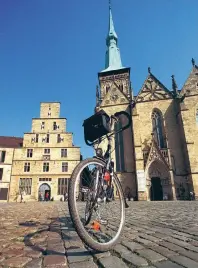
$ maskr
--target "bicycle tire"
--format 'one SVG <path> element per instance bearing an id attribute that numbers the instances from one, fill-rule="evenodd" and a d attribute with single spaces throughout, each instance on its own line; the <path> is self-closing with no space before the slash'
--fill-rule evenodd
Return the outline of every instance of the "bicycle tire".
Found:
<path id="1" fill-rule="evenodd" d="M 68 196 L 68 206 L 71 218 L 77 233 L 81 239 L 88 247 L 98 251 L 104 252 L 110 250 L 117 244 L 119 240 L 124 227 L 125 219 L 125 201 L 123 192 L 121 184 L 118 178 L 115 173 L 113 174 L 114 180 L 115 183 L 119 192 L 119 194 L 121 202 L 122 211 L 121 216 L 121 222 L 119 227 L 119 231 L 116 236 L 116 238 L 114 238 L 108 242 L 106 243 L 100 243 L 91 238 L 87 232 L 86 231 L 80 219 L 77 208 L 76 207 L 75 192 L 75 188 L 76 182 L 78 178 L 78 175 L 84 166 L 85 166 L 89 163 L 95 163 L 101 166 L 105 166 L 105 162 L 97 158 L 87 158 L 89 159 L 82 160 L 76 167 L 73 172 L 69 183 Z"/>

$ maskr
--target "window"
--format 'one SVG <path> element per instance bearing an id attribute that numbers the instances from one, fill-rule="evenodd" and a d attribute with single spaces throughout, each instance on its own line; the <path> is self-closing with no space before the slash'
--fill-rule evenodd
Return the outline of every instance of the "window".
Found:
<path id="1" fill-rule="evenodd" d="M 124 157 L 124 149 L 123 136 L 123 132 L 120 132 L 115 134 L 115 146 L 116 162 L 116 171 L 119 172 L 123 171 L 125 170 Z M 115 131 L 119 131 L 117 130 L 121 129 L 122 125 L 121 121 L 117 121 L 119 122 L 115 123 Z"/>
<path id="2" fill-rule="evenodd" d="M 123 91 L 123 85 L 122 84 L 120 85 L 119 86 L 120 91 L 124 92 Z"/>
<path id="3" fill-rule="evenodd" d="M 49 163 L 48 162 L 44 162 L 43 165 L 43 172 L 49 172 Z"/>
<path id="4" fill-rule="evenodd" d="M 3 168 L 0 168 L 0 181 L 2 181 L 3 175 Z"/>
<path id="5" fill-rule="evenodd" d="M 61 149 L 61 157 L 67 157 L 67 149 L 63 148 L 65 149 Z"/>
<path id="6" fill-rule="evenodd" d="M 58 178 L 58 195 L 64 195 L 67 191 L 68 193 L 68 187 L 69 179 L 67 178 Z"/>
<path id="7" fill-rule="evenodd" d="M 0 200 L 7 200 L 8 192 L 8 188 L 0 188 Z"/>
<path id="8" fill-rule="evenodd" d="M 42 122 L 41 125 L 41 129 L 44 129 L 45 127 L 45 122 Z"/>
<path id="9" fill-rule="evenodd" d="M 53 122 L 53 130 L 57 130 L 57 126 L 56 122 Z"/>
<path id="10" fill-rule="evenodd" d="M 30 163 L 28 162 L 29 163 L 26 162 L 24 166 L 24 172 L 30 172 Z"/>
<path id="11" fill-rule="evenodd" d="M 161 148 L 165 148 L 167 147 L 166 144 L 164 132 L 163 125 L 162 117 L 160 111 L 154 110 L 152 114 L 152 118 L 153 132 L 154 138 L 157 143 L 160 149 Z"/>
<path id="12" fill-rule="evenodd" d="M 198 125 L 198 108 L 196 111 L 196 122 Z"/>
<path id="13" fill-rule="evenodd" d="M 62 172 L 67 172 L 68 170 L 68 162 L 63 162 L 62 165 Z"/>
<path id="14" fill-rule="evenodd" d="M 61 137 L 59 133 L 57 136 L 57 143 L 60 143 L 61 141 Z"/>
<path id="15" fill-rule="evenodd" d="M 25 194 L 30 195 L 31 195 L 32 179 L 33 178 L 20 178 L 19 185 L 19 190 L 20 192 L 25 191 Z"/>
<path id="16" fill-rule="evenodd" d="M 0 162 L 5 162 L 6 151 L 0 151 Z"/>
<path id="17" fill-rule="evenodd" d="M 27 149 L 27 157 L 30 158 L 33 156 L 33 149 Z"/>
<path id="18" fill-rule="evenodd" d="M 35 142 L 38 143 L 39 134 L 36 134 L 36 138 Z"/>
<path id="19" fill-rule="evenodd" d="M 47 134 L 46 141 L 46 143 L 49 143 L 49 134 Z"/>
<path id="20" fill-rule="evenodd" d="M 50 154 L 50 150 L 51 149 L 48 148 L 44 149 L 44 154 Z"/>
<path id="21" fill-rule="evenodd" d="M 107 94 L 110 89 L 110 86 L 106 86 L 106 92 Z"/>
<path id="22" fill-rule="evenodd" d="M 49 178 L 39 178 L 39 181 L 45 181 L 43 182 L 48 181 L 46 182 L 50 181 L 49 182 L 53 179 Z"/>
<path id="23" fill-rule="evenodd" d="M 64 139 L 63 137 L 62 139 L 60 134 L 57 134 L 57 143 L 62 143 L 60 142 L 64 141 Z"/>

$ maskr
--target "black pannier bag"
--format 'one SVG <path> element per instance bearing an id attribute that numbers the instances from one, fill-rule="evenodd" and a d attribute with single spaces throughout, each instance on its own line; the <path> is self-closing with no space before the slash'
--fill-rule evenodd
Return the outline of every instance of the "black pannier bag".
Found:
<path id="1" fill-rule="evenodd" d="M 100 110 L 100 111 L 83 121 L 85 122 L 83 123 L 84 129 L 84 135 L 85 141 L 89 141 L 92 142 L 101 137 L 109 133 L 110 131 L 110 118 L 104 110 Z"/>

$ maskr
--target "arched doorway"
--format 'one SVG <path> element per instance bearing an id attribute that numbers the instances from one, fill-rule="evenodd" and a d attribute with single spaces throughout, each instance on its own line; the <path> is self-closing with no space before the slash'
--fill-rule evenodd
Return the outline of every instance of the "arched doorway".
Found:
<path id="1" fill-rule="evenodd" d="M 40 185 L 38 193 L 38 200 L 41 201 L 49 201 L 51 197 L 51 187 L 46 183 L 42 183 L 44 184 Z"/>
<path id="2" fill-rule="evenodd" d="M 158 177 L 152 177 L 151 180 L 150 197 L 151 201 L 159 201 L 163 200 L 163 191 L 160 178 Z"/>
<path id="3" fill-rule="evenodd" d="M 153 160 L 148 166 L 146 171 L 147 189 L 147 199 L 152 201 L 156 200 L 171 200 L 173 197 L 172 190 L 172 186 L 170 178 L 170 173 L 166 165 L 161 160 L 157 159 Z"/>

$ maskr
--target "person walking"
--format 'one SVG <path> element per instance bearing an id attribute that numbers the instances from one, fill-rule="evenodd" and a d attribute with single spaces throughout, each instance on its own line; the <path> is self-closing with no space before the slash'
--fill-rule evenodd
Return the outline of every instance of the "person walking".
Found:
<path id="1" fill-rule="evenodd" d="M 21 199 L 20 202 L 20 203 L 24 202 L 25 203 L 24 197 L 25 195 L 25 191 L 23 189 L 20 194 Z"/>
<path id="2" fill-rule="evenodd" d="M 47 191 L 45 195 L 45 201 L 49 201 L 49 192 Z"/>

